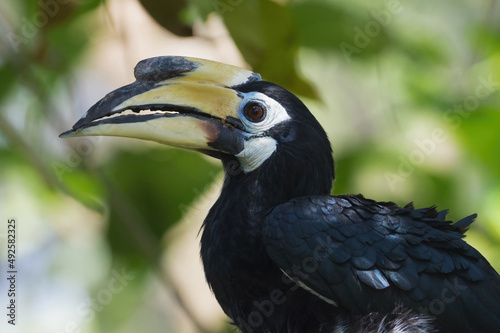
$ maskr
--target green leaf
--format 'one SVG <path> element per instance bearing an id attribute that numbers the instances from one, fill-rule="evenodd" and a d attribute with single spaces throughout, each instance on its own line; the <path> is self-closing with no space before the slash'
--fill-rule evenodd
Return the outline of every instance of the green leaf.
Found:
<path id="1" fill-rule="evenodd" d="M 105 209 L 103 205 L 103 201 L 105 196 L 105 190 L 102 183 L 95 177 L 84 171 L 76 168 L 68 168 L 68 166 L 59 162 L 53 162 L 51 166 L 53 171 L 57 176 L 57 171 L 61 172 L 60 179 L 68 189 L 73 197 L 87 207 L 101 213 L 104 213 Z"/>
<path id="2" fill-rule="evenodd" d="M 349 12 L 343 7 L 332 3 L 321 1 L 302 1 L 300 2 L 293 2 L 290 6 L 295 26 L 298 32 L 300 44 L 320 51 L 331 50 L 339 52 L 348 63 L 357 58 L 367 58 L 380 53 L 389 43 L 389 38 L 385 30 L 393 20 L 395 15 L 386 8 L 371 11 L 365 15 L 360 15 L 359 11 Z"/>
<path id="3" fill-rule="evenodd" d="M 301 2 L 293 2 L 290 7 L 294 22 L 298 31 L 300 44 L 304 46 L 319 49 L 333 49 L 338 50 L 340 43 L 352 41 L 351 31 L 347 27 L 356 25 L 352 16 L 340 7 L 335 6 L 335 4 L 322 1 L 305 1 Z"/>
<path id="4" fill-rule="evenodd" d="M 194 15 L 196 17 L 202 20 L 202 21 L 206 21 L 208 17 L 208 15 L 215 11 L 217 11 L 218 7 L 219 0 L 209 1 L 211 0 L 188 0 L 189 4 L 189 9 Z"/>
<path id="5" fill-rule="evenodd" d="M 500 179 L 500 155 L 497 148 L 500 147 L 500 137 L 498 134 L 498 129 L 500 125 L 500 114 L 496 105 L 489 107 L 482 107 L 469 113 L 465 113 L 461 123 L 457 129 L 462 145 L 468 156 L 478 159 L 489 175 L 487 176 L 493 176 L 496 180 Z M 496 101 L 500 100 L 497 97 Z"/>
<path id="6" fill-rule="evenodd" d="M 317 94 L 310 84 L 303 79 L 297 72 L 297 59 L 299 47 L 298 36 L 289 8 L 274 1 L 268 0 L 224 1 L 220 0 L 216 2 L 218 11 L 221 15 L 231 35 L 246 61 L 251 65 L 253 70 L 262 74 L 265 80 L 279 84 L 295 93 L 306 97 L 317 98 Z"/>
<path id="7" fill-rule="evenodd" d="M 0 101 L 1 101 L 7 96 L 10 91 L 10 90 L 16 81 L 16 74 L 12 66 L 11 67 L 9 63 L 4 63 L 0 65 Z"/>
<path id="8" fill-rule="evenodd" d="M 140 0 L 140 2 L 146 10 L 157 23 L 169 31 L 179 36 L 185 37 L 192 36 L 192 27 L 182 20 L 184 11 L 186 10 L 187 4 L 187 0 L 167 1 L 145 0 Z"/>

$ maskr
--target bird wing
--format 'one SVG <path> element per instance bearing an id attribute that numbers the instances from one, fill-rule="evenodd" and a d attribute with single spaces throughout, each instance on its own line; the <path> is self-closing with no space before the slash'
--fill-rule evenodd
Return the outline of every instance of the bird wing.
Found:
<path id="1" fill-rule="evenodd" d="M 472 215 L 453 224 L 445 219 L 447 211 L 436 212 L 435 208 L 416 209 L 410 204 L 403 208 L 391 203 L 381 203 L 358 196 L 314 196 L 295 199 L 276 207 L 266 216 L 263 232 L 263 241 L 270 257 L 290 279 L 326 301 L 355 313 L 367 313 L 373 311 L 390 311 L 397 305 L 402 305 L 418 312 L 437 316 L 438 324 L 445 323 L 462 331 L 488 332 L 500 328 L 500 277 L 481 254 L 463 240 L 463 235 L 476 216 Z"/>

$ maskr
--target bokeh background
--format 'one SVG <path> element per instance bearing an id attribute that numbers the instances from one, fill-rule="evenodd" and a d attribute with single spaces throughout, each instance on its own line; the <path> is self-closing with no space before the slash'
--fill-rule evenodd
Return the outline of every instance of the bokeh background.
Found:
<path id="1" fill-rule="evenodd" d="M 370 198 L 404 204 L 413 201 L 418 208 L 433 205 L 450 210 L 449 216 L 455 220 L 476 212 L 480 215 L 466 239 L 483 253 L 496 269 L 500 267 L 500 3 L 494 0 L 447 0 L 437 1 L 391 0 L 180 0 L 174 1 L 130 0 L 0 1 L 0 308 L 7 304 L 6 283 L 7 258 L 6 249 L 7 220 L 14 217 L 17 221 L 18 325 L 7 325 L 4 310 L 0 314 L 1 332 L 233 332 L 205 283 L 198 254 L 198 230 L 207 211 L 218 195 L 223 173 L 217 160 L 153 143 L 117 138 L 58 139 L 58 134 L 66 130 L 95 102 L 113 89 L 133 81 L 133 68 L 140 59 L 161 55 L 183 55 L 210 59 L 249 68 L 300 96 L 325 127 L 333 144 L 337 175 L 333 193 L 361 193 Z"/>

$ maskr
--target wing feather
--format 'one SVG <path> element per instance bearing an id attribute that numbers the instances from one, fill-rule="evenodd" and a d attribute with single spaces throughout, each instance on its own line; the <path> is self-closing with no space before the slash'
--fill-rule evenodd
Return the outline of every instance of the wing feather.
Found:
<path id="1" fill-rule="evenodd" d="M 474 220 L 475 214 L 467 217 L 454 224 L 446 219 L 446 211 L 437 212 L 435 208 L 414 209 L 412 203 L 402 208 L 392 203 L 381 203 L 366 199 L 361 196 L 315 196 L 296 199 L 276 207 L 266 218 L 263 233 L 263 241 L 270 257 L 283 271 L 300 285 L 346 309 L 359 313 L 374 311 L 390 312 L 399 304 L 418 312 L 436 315 L 438 323 L 446 323 L 458 332 L 468 331 L 496 332 L 500 325 L 500 277 L 483 257 L 463 240 L 463 234 Z"/>

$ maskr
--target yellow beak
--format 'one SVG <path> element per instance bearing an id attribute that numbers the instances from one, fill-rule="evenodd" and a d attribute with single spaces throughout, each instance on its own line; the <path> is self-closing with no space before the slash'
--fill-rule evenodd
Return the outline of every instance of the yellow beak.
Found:
<path id="1" fill-rule="evenodd" d="M 243 99 L 235 88 L 248 82 L 260 80 L 260 75 L 244 69 L 216 62 L 193 58 L 168 56 L 147 59 L 138 63 L 135 69 L 135 82 L 111 92 L 89 109 L 85 115 L 68 131 L 61 134 L 60 137 L 92 136 L 99 135 L 129 137 L 154 141 L 173 146 L 189 149 L 215 151 L 236 155 L 243 149 L 243 125 L 239 119 L 240 105 Z"/>

